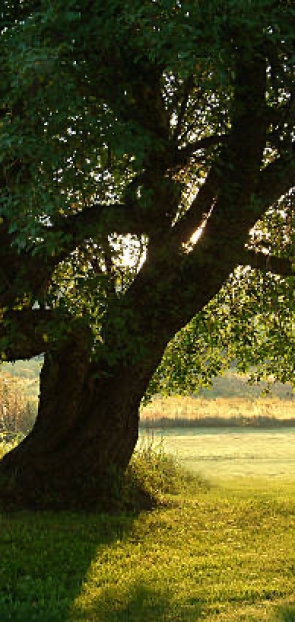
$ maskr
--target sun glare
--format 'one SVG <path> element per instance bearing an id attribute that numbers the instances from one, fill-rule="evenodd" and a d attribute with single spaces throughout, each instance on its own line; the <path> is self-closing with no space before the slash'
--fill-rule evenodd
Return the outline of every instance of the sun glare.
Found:
<path id="1" fill-rule="evenodd" d="M 194 233 L 190 239 L 189 244 L 193 246 L 198 242 L 202 234 L 204 229 L 204 225 L 203 225 L 197 229 Z"/>

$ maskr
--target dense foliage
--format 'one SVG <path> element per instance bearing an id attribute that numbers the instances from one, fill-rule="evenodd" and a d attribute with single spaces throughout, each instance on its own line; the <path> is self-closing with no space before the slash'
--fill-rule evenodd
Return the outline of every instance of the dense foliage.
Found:
<path id="1" fill-rule="evenodd" d="M 37 305 L 56 310 L 64 332 L 63 315 L 86 317 L 96 340 L 101 337 L 105 314 L 116 297 L 121 300 L 158 236 L 171 227 L 171 236 L 187 243 L 195 230 L 206 221 L 216 197 L 218 180 L 226 178 L 235 165 L 222 156 L 238 111 L 235 93 L 239 87 L 243 97 L 242 69 L 255 52 L 260 64 L 267 62 L 266 100 L 261 119 L 265 139 L 263 165 L 282 187 L 265 198 L 271 204 L 292 186 L 293 169 L 288 174 L 288 182 L 283 182 L 280 161 L 292 162 L 292 135 L 294 123 L 294 10 L 290 3 L 265 0 L 254 2 L 131 2 L 111 2 L 106 10 L 101 3 L 72 0 L 68 2 L 5 3 L 1 13 L 1 157 L 2 310 L 32 308 Z M 243 364 L 267 358 L 266 369 L 288 379 L 293 376 L 294 346 L 292 342 L 293 282 L 245 271 L 236 273 L 203 315 L 198 316 L 192 325 L 194 348 L 198 354 L 198 381 L 220 370 L 221 362 L 212 362 L 212 349 L 207 347 L 215 341 L 220 349 L 242 354 Z M 286 201 L 273 206 L 259 222 L 252 236 L 250 248 L 280 257 L 294 257 L 294 212 L 291 193 Z M 211 196 L 201 211 L 197 200 L 208 185 Z M 7 333 L 2 344 L 3 357 L 17 357 L 17 352 L 10 355 Z M 45 330 L 56 339 L 58 320 Z M 253 111 L 257 112 L 258 101 L 252 85 Z M 243 158 L 242 134 L 237 158 Z M 209 187 L 210 177 L 215 177 L 215 189 Z M 207 343 L 204 363 L 202 340 Z M 266 210 L 257 205 L 257 217 Z M 180 343 L 187 344 L 187 330 Z M 287 361 L 282 373 L 281 358 Z M 13 248 L 7 253 L 8 240 Z"/>
<path id="2" fill-rule="evenodd" d="M 285 381 L 294 379 L 294 213 L 295 9 L 289 0 L 139 0 L 113 0 L 107 3 L 97 0 L 31 0 L 22 3 L 5 0 L 0 10 L 1 110 L 0 143 L 0 307 L 1 311 L 0 344 L 2 359 L 15 360 L 45 353 L 37 426 L 29 440 L 13 457 L 4 458 L 8 470 L 19 459 L 18 472 L 30 482 L 34 473 L 45 471 L 44 458 L 36 465 L 36 443 L 48 454 L 49 470 L 41 481 L 54 479 L 54 469 L 68 473 L 68 482 L 78 481 L 85 469 L 96 479 L 110 460 L 125 469 L 137 440 L 138 406 L 150 383 L 149 392 L 196 385 L 221 372 L 226 357 L 238 359 L 241 368 L 259 363 L 258 376 L 273 374 Z M 77 449 L 82 457 L 76 479 L 70 469 Z M 164 365 L 152 379 L 168 343 L 176 336 L 164 357 Z"/>

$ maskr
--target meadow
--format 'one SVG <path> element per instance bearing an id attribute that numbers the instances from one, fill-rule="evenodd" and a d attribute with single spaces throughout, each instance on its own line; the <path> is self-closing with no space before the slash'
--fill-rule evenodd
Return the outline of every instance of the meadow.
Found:
<path id="1" fill-rule="evenodd" d="M 295 573 L 295 477 L 274 479 L 241 477 L 228 479 L 224 476 L 215 481 L 189 475 L 165 453 L 162 439 L 144 439 L 138 444 L 136 474 L 158 493 L 158 505 L 151 511 L 121 512 L 115 515 L 70 513 L 28 512 L 0 513 L 0 621 L 5 622 L 192 622 L 203 620 L 210 622 L 295 621 L 294 577 Z M 177 440 L 178 454 L 182 444 Z"/>
<path id="2" fill-rule="evenodd" d="M 222 485 L 231 480 L 263 479 L 269 481 L 295 480 L 295 428 L 283 428 L 267 429 L 226 427 L 222 428 L 182 428 L 174 428 L 153 430 L 149 435 L 158 443 L 162 443 L 166 451 L 174 455 L 184 467 L 213 481 L 220 481 Z"/>
<path id="3" fill-rule="evenodd" d="M 129 500 L 128 508 L 118 508 L 117 514 L 59 512 L 7 512 L 4 505 L 0 511 L 0 622 L 194 622 L 201 619 L 210 622 L 295 622 L 295 453 L 294 449 L 295 429 L 292 425 L 294 401 L 284 396 L 260 399 L 215 397 L 179 398 L 151 403 L 141 416 L 152 413 L 155 420 L 151 430 L 142 429 L 136 455 L 128 475 L 128 484 L 121 497 Z M 15 412 L 17 425 L 26 406 L 21 397 L 23 387 L 35 390 L 37 374 L 25 369 L 20 384 L 8 375 L 12 370 L 7 367 L 0 388 L 5 412 Z M 155 498 L 155 508 L 149 511 L 141 511 L 132 497 L 132 482 L 139 482 Z M 170 423 L 163 429 L 159 424 L 163 413 Z M 196 425 L 195 420 L 201 421 L 210 418 L 210 426 Z M 13 444 L 1 443 L 0 456 Z M 289 420 L 289 427 L 278 426 L 277 421 Z M 271 419 L 272 426 L 264 428 L 264 417 Z M 5 380 L 13 388 L 9 395 L 5 387 Z M 218 416 L 222 425 L 214 426 Z M 188 420 L 191 425 L 180 424 Z"/>

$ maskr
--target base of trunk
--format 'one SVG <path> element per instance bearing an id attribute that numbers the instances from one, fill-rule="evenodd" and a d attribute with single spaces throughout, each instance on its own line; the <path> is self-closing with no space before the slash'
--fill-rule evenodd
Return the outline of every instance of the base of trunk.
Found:
<path id="1" fill-rule="evenodd" d="M 103 366 L 90 365 L 87 341 L 76 331 L 72 339 L 63 343 L 59 349 L 47 355 L 41 372 L 39 409 L 37 419 L 33 429 L 26 439 L 0 461 L 0 499 L 7 508 L 51 509 L 116 511 L 140 506 L 146 508 L 155 505 L 151 495 L 134 483 L 125 484 L 124 475 L 136 445 L 138 436 L 139 408 L 150 374 L 146 369 L 140 370 L 138 365 L 129 367 L 121 365 L 111 369 Z"/>
<path id="2" fill-rule="evenodd" d="M 75 426 L 66 430 L 62 428 L 62 434 L 58 435 L 57 430 L 43 424 L 39 420 L 28 437 L 13 450 L 4 456 L 0 463 L 0 502 L 5 509 L 77 510 L 91 510 L 107 512 L 150 508 L 155 504 L 150 494 L 124 475 L 136 444 L 138 435 L 138 406 L 122 410 L 122 405 L 114 407 L 114 395 L 105 405 L 101 404 L 99 415 L 95 411 L 93 403 L 87 414 L 83 413 L 83 426 Z M 109 419 L 111 424 L 107 425 Z"/>
<path id="3" fill-rule="evenodd" d="M 0 482 L 0 506 L 3 511 L 15 511 L 24 509 L 33 511 L 42 510 L 93 511 L 107 513 L 116 513 L 126 511 L 134 512 L 153 509 L 157 504 L 156 498 L 139 483 L 127 474 L 116 469 L 112 469 L 96 480 L 92 478 L 82 482 L 68 482 L 68 487 L 63 479 L 63 486 L 55 486 L 51 483 L 38 481 L 35 474 L 34 482 L 26 480 L 25 474 L 18 478 L 8 471 L 1 469 Z"/>

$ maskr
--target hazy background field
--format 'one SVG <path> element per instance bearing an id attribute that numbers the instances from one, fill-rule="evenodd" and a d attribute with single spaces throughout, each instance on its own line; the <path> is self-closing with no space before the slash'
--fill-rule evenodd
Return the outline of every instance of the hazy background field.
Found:
<path id="1" fill-rule="evenodd" d="M 156 397 L 152 402 L 142 409 L 141 417 L 142 427 L 142 437 L 149 435 L 168 452 L 174 454 L 185 467 L 210 479 L 227 485 L 231 482 L 238 486 L 240 477 L 246 486 L 251 482 L 252 478 L 261 480 L 262 487 L 279 482 L 295 481 L 295 396 L 290 385 L 273 384 L 270 394 L 263 394 L 267 388 L 266 382 L 251 386 L 247 381 L 247 377 L 239 375 L 232 369 L 214 381 L 212 390 L 201 390 L 197 396 Z"/>
<path id="2" fill-rule="evenodd" d="M 202 390 L 197 396 L 156 398 L 141 410 L 141 439 L 148 436 L 148 442 L 153 436 L 156 445 L 175 455 L 182 464 L 194 472 L 198 472 L 211 480 L 232 480 L 237 483 L 239 478 L 256 478 L 267 479 L 268 483 L 286 480 L 295 480 L 295 396 L 290 385 L 275 384 L 270 395 L 261 396 L 267 385 L 250 386 L 247 382 L 247 378 L 239 376 L 235 369 L 231 369 L 214 382 L 212 390 Z M 36 412 L 39 387 L 39 375 L 42 361 L 36 359 L 2 366 L 0 376 L 0 423 L 6 426 L 10 417 L 12 431 L 22 427 L 21 431 L 25 434 L 33 423 Z"/>
<path id="3" fill-rule="evenodd" d="M 264 430 L 228 428 L 195 429 L 173 428 L 169 430 L 153 430 L 153 442 L 178 458 L 179 462 L 189 469 L 213 480 L 245 478 L 266 478 L 269 482 L 282 479 L 295 480 L 295 427 L 286 429 Z M 143 442 L 147 432 L 143 432 L 139 442 Z"/>

